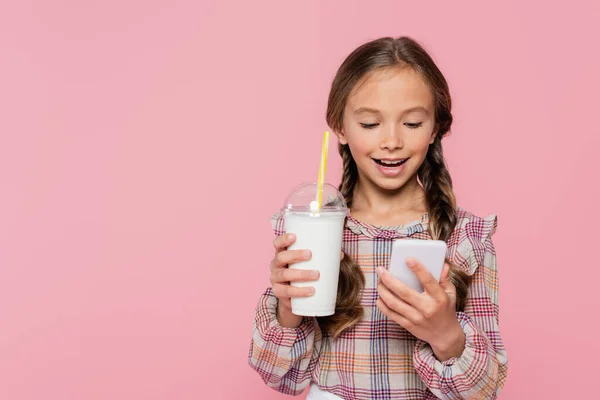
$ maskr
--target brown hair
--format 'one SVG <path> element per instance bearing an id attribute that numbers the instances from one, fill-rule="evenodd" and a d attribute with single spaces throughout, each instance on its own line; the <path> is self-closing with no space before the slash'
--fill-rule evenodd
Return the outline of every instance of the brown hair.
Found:
<path id="1" fill-rule="evenodd" d="M 393 38 L 387 37 L 365 43 L 353 51 L 342 63 L 333 81 L 329 96 L 326 117 L 328 125 L 336 132 L 342 132 L 344 110 L 349 94 L 363 77 L 377 69 L 389 67 L 410 68 L 421 75 L 431 88 L 435 104 L 435 118 L 437 133 L 435 140 L 430 146 L 425 159 L 417 174 L 425 192 L 429 217 L 429 232 L 432 238 L 447 241 L 454 229 L 457 221 L 455 196 L 452 187 L 452 181 L 443 154 L 441 140 L 449 132 L 453 118 L 451 112 L 451 100 L 448 85 L 443 75 L 427 52 L 414 39 L 407 37 Z M 332 316 L 319 318 L 320 325 L 327 334 L 336 337 L 346 329 L 352 327 L 363 315 L 360 298 L 365 285 L 365 278 L 359 266 L 347 254 L 341 262 L 336 313 Z M 343 163 L 343 176 L 339 188 L 344 197 L 351 208 L 354 191 L 358 177 L 358 169 L 348 146 L 339 144 L 339 150 Z M 469 282 L 469 275 L 452 265 L 450 272 L 450 279 L 457 289 L 457 310 L 463 310 Z"/>

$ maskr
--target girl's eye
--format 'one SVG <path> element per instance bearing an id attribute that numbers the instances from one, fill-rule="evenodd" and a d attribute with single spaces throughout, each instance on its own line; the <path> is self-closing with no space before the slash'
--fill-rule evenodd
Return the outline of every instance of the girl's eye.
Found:
<path id="1" fill-rule="evenodd" d="M 416 129 L 422 126 L 423 123 L 421 122 L 419 123 L 405 123 L 404 125 L 408 127 L 410 129 Z"/>
<path id="2" fill-rule="evenodd" d="M 368 124 L 364 123 L 360 123 L 361 126 L 366 129 L 372 129 L 378 126 L 380 124 L 378 123 L 374 123 Z"/>

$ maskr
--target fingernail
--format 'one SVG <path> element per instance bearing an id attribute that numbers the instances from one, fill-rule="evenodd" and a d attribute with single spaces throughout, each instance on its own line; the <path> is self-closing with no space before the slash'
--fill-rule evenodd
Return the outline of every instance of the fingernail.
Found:
<path id="1" fill-rule="evenodd" d="M 310 274 L 312 278 L 318 278 L 319 276 L 319 272 L 317 271 L 312 271 L 311 274 Z"/>
<path id="2" fill-rule="evenodd" d="M 313 295 L 315 291 L 315 289 L 311 287 L 311 288 L 308 289 L 308 293 L 309 295 Z"/>
<path id="3" fill-rule="evenodd" d="M 414 259 L 410 258 L 409 257 L 406 261 L 407 266 L 412 267 L 416 264 L 415 263 Z"/>
<path id="4" fill-rule="evenodd" d="M 376 270 L 377 275 L 379 275 L 379 276 L 383 274 L 384 271 L 382 267 L 377 267 Z"/>
<path id="5" fill-rule="evenodd" d="M 290 240 L 294 239 L 295 235 L 293 233 L 289 233 L 288 235 L 287 233 L 287 239 Z"/>
<path id="6" fill-rule="evenodd" d="M 303 256 L 306 258 L 308 258 L 312 255 L 311 254 L 310 250 L 305 250 L 303 252 Z"/>

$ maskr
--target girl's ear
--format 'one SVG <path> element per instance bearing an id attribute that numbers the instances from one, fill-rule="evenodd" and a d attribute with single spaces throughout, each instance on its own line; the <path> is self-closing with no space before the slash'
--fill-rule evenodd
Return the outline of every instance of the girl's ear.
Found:
<path id="1" fill-rule="evenodd" d="M 339 132 L 334 132 L 338 138 L 339 143 L 343 145 L 345 145 L 348 143 L 344 132 L 343 133 L 343 129 Z"/>
<path id="2" fill-rule="evenodd" d="M 440 125 L 436 124 L 432 133 L 431 136 L 429 144 L 433 144 L 438 134 L 439 126 Z"/>

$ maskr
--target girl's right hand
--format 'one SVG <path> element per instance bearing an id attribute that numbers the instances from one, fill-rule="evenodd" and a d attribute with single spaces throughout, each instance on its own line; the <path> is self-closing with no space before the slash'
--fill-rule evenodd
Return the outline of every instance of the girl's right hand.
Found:
<path id="1" fill-rule="evenodd" d="M 285 318 L 300 322 L 302 318 L 291 313 L 291 298 L 296 297 L 308 297 L 314 294 L 314 287 L 292 287 L 289 282 L 306 281 L 314 281 L 318 279 L 319 275 L 318 271 L 297 270 L 288 268 L 288 264 L 309 260 L 311 256 L 310 250 L 287 250 L 287 247 L 294 243 L 296 238 L 294 234 L 285 234 L 276 237 L 273 243 L 275 248 L 275 255 L 270 264 L 271 274 L 270 279 L 274 295 L 279 299 L 278 316 L 285 317 L 293 316 L 298 318 Z"/>

